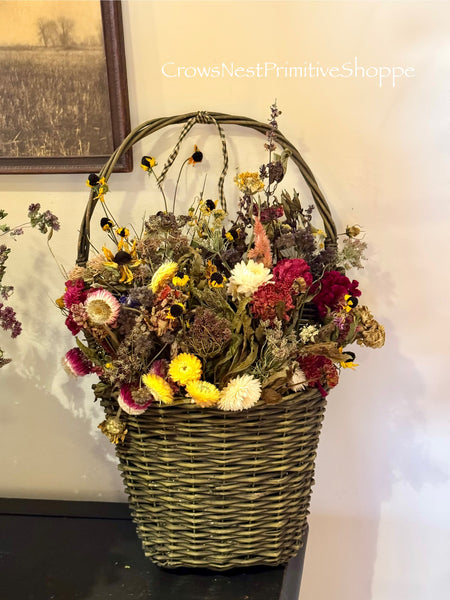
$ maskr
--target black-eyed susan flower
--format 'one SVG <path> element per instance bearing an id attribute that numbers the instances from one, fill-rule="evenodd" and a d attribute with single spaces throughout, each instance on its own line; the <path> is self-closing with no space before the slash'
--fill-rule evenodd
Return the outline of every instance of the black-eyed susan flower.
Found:
<path id="1" fill-rule="evenodd" d="M 128 238 L 130 233 L 128 229 L 124 227 L 121 227 L 116 230 L 117 235 L 118 235 L 123 238 Z"/>
<path id="2" fill-rule="evenodd" d="M 226 277 L 225 277 L 220 273 L 216 271 L 216 272 L 212 273 L 212 274 L 208 280 L 208 284 L 212 287 L 219 288 L 223 288 L 226 281 Z"/>
<path id="3" fill-rule="evenodd" d="M 143 156 L 141 160 L 140 166 L 146 171 L 148 171 L 152 169 L 157 164 L 155 158 L 150 156 Z"/>
<path id="4" fill-rule="evenodd" d="M 90 173 L 85 184 L 92 188 L 93 188 L 99 184 L 100 179 L 98 175 L 94 173 Z"/>
<path id="5" fill-rule="evenodd" d="M 142 381 L 147 388 L 149 389 L 155 400 L 161 403 L 166 404 L 173 404 L 173 391 L 171 385 L 162 377 L 158 375 L 152 373 L 148 373 L 142 376 Z"/>
<path id="6" fill-rule="evenodd" d="M 197 146 L 195 144 L 194 148 L 194 152 L 190 158 L 188 160 L 189 164 L 194 164 L 199 163 L 202 161 L 203 157 L 203 153 L 199 150 Z"/>
<path id="7" fill-rule="evenodd" d="M 194 381 L 189 381 L 186 385 L 186 391 L 188 395 L 194 403 L 202 407 L 207 407 L 214 406 L 218 402 L 220 395 L 219 389 L 214 385 L 205 381 L 196 380 Z"/>
<path id="8" fill-rule="evenodd" d="M 350 310 L 358 305 L 358 299 L 355 297 L 351 295 L 348 294 L 344 296 L 345 306 L 344 308 L 346 312 L 350 312 Z"/>
<path id="9" fill-rule="evenodd" d="M 185 353 L 181 353 L 172 360 L 169 366 L 169 375 L 173 381 L 181 385 L 185 385 L 190 381 L 196 381 L 200 379 L 202 374 L 202 364 L 199 358 L 192 354 Z"/>
<path id="10" fill-rule="evenodd" d="M 239 237 L 239 230 L 236 228 L 232 228 L 227 232 L 226 232 L 225 236 L 228 240 L 232 242 L 236 241 Z"/>
<path id="11" fill-rule="evenodd" d="M 167 314 L 167 318 L 170 319 L 176 319 L 182 316 L 185 311 L 185 306 L 181 303 L 175 303 L 170 306 Z"/>
<path id="12" fill-rule="evenodd" d="M 184 287 L 188 283 L 190 279 L 188 275 L 180 271 L 175 274 L 176 275 L 172 278 L 172 282 L 174 286 L 179 287 Z"/>
<path id="13" fill-rule="evenodd" d="M 137 256 L 135 248 L 135 241 L 130 249 L 130 252 L 124 250 L 120 250 L 114 255 L 110 250 L 105 247 L 102 248 L 104 254 L 107 260 L 103 263 L 105 267 L 116 269 L 120 274 L 119 282 L 122 283 L 128 284 L 132 282 L 134 277 L 131 269 L 141 264 L 141 260 Z"/>
<path id="14" fill-rule="evenodd" d="M 101 228 L 105 231 L 109 231 L 113 228 L 114 224 L 112 220 L 106 217 L 102 217 L 104 218 L 101 218 L 100 223 Z"/>
<path id="15" fill-rule="evenodd" d="M 165 262 L 157 269 L 153 275 L 151 280 L 150 287 L 153 293 L 158 293 L 165 284 L 172 279 L 179 269 L 179 265 L 175 262 Z"/>
<path id="16" fill-rule="evenodd" d="M 342 368 L 349 368 L 354 369 L 359 365 L 354 362 L 356 356 L 354 352 L 348 351 L 343 352 L 343 347 L 339 348 L 339 352 L 344 354 L 345 355 L 349 357 L 342 361 L 341 360 L 340 364 Z"/>
<path id="17" fill-rule="evenodd" d="M 261 395 L 261 382 L 250 374 L 245 374 L 231 380 L 225 388 L 221 391 L 218 406 L 221 410 L 228 411 L 239 411 L 249 409 L 257 403 Z"/>
<path id="18" fill-rule="evenodd" d="M 102 177 L 95 186 L 91 186 L 97 191 L 97 195 L 95 197 L 96 200 L 101 200 L 99 201 L 104 202 L 104 196 L 109 190 L 109 188 L 104 177 Z"/>
<path id="19" fill-rule="evenodd" d="M 207 215 L 211 214 L 216 208 L 217 206 L 217 202 L 219 201 L 213 201 L 212 199 L 208 199 L 206 200 L 201 200 L 199 204 L 199 208 L 202 214 Z"/>
<path id="20" fill-rule="evenodd" d="M 87 314 L 91 322 L 96 325 L 112 325 L 116 322 L 120 309 L 120 302 L 114 297 L 112 293 L 104 289 L 100 288 L 90 292 L 84 303 Z"/>

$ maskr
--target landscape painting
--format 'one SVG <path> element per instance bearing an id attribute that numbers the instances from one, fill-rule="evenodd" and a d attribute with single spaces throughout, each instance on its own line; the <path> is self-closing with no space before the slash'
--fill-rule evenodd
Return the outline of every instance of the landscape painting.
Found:
<path id="1" fill-rule="evenodd" d="M 98 170 L 129 131 L 129 117 L 120 2 L 100 0 L 78 1 L 0 0 L 0 172 L 7 173 L 70 172 L 89 172 Z M 126 157 L 125 164 L 120 164 L 118 170 L 130 170 L 130 157 Z"/>

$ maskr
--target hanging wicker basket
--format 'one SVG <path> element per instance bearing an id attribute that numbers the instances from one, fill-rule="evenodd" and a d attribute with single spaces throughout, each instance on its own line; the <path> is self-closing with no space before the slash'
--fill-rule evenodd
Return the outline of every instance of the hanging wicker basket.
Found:
<path id="1" fill-rule="evenodd" d="M 140 417 L 127 416 L 127 436 L 117 447 L 117 452 L 133 518 L 146 555 L 158 565 L 166 567 L 201 567 L 219 570 L 258 565 L 278 565 L 286 562 L 300 550 L 306 528 L 317 447 L 326 404 L 324 397 L 315 387 L 291 394 L 276 404 L 259 404 L 243 412 L 225 412 L 214 408 L 204 409 L 190 403 L 185 399 L 177 399 L 169 406 L 153 404 Z M 111 157 L 98 176 L 107 181 L 118 158 L 139 140 L 169 125 L 184 124 L 180 142 L 195 123 L 213 124 L 218 128 L 224 151 L 224 167 L 219 184 L 219 193 L 223 197 L 223 180 L 227 167 L 226 144 L 222 126 L 239 125 L 265 134 L 270 126 L 244 117 L 201 112 L 148 121 L 133 131 Z M 327 245 L 336 243 L 336 229 L 328 206 L 310 170 L 295 147 L 278 131 L 277 144 L 291 152 L 291 158 L 309 187 L 316 206 L 323 221 Z M 81 226 L 77 264 L 83 266 L 88 259 L 90 222 L 97 200 L 92 191 Z M 115 394 L 104 394 L 101 401 L 107 415 L 116 414 L 118 406 Z"/>

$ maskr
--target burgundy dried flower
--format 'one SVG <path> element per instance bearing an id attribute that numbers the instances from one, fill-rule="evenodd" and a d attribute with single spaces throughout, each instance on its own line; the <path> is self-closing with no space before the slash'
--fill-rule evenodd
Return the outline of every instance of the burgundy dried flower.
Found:
<path id="1" fill-rule="evenodd" d="M 339 271 L 327 271 L 320 281 L 315 284 L 312 291 L 317 292 L 313 300 L 318 309 L 319 315 L 322 318 L 326 316 L 328 307 L 331 310 L 337 309 L 340 305 L 344 303 L 344 299 L 345 295 L 358 297 L 362 294 L 358 287 L 359 283 L 355 280 L 351 281 Z"/>
<path id="2" fill-rule="evenodd" d="M 63 365 L 66 371 L 70 374 L 77 377 L 86 375 L 92 373 L 92 369 L 93 365 L 87 358 L 80 349 L 81 348 L 76 347 L 68 351 L 65 356 L 63 361 Z"/>
<path id="3" fill-rule="evenodd" d="M 69 308 L 74 304 L 84 303 L 85 299 L 86 301 L 87 294 L 84 290 L 84 282 L 81 278 L 74 281 L 70 280 L 66 281 L 66 290 L 63 296 L 64 305 Z"/>
<path id="4" fill-rule="evenodd" d="M 317 387 L 323 396 L 327 395 L 326 388 L 330 389 L 336 386 L 339 379 L 339 375 L 337 370 L 331 359 L 323 356 L 311 355 L 304 356 L 300 356 L 297 360 L 301 369 L 305 375 L 310 387 Z"/>

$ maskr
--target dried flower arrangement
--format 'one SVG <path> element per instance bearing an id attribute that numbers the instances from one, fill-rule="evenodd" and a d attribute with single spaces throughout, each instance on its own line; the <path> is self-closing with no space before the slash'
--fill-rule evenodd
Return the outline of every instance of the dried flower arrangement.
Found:
<path id="1" fill-rule="evenodd" d="M 145 220 L 141 235 L 118 223 L 104 201 L 109 185 L 95 173 L 87 179 L 105 213 L 99 224 L 110 242 L 83 266 L 75 266 L 69 274 L 64 294 L 57 302 L 78 345 L 67 352 L 63 363 L 71 374 L 79 376 L 95 373 L 100 380 L 95 387 L 95 396 L 117 395 L 117 413 L 98 426 L 114 444 L 124 440 L 127 432 L 126 417 L 140 415 L 154 403 L 161 405 L 193 403 L 207 410 L 245 411 L 260 403 L 275 404 L 287 394 L 314 387 L 324 396 L 337 384 L 341 368 L 355 368 L 355 354 L 346 347 L 353 343 L 379 349 L 384 343 L 384 329 L 358 300 L 361 294 L 357 281 L 349 278 L 344 271 L 352 267 L 361 268 L 366 246 L 358 226 L 350 226 L 339 238 L 339 244 L 326 244 L 324 233 L 312 225 L 313 206 L 304 207 L 297 192 L 278 191 L 287 169 L 289 150 L 276 155 L 278 107 L 272 106 L 265 146 L 270 158 L 258 171 L 241 173 L 234 179 L 241 196 L 237 214 L 232 218 L 217 201 L 200 194 L 185 215 L 175 215 L 175 198 L 170 212 L 164 192 L 162 209 Z M 144 155 L 141 167 L 158 181 L 156 158 Z M 197 147 L 182 165 L 202 162 L 203 153 Z"/>
<path id="2" fill-rule="evenodd" d="M 19 236 L 23 235 L 26 228 L 35 228 L 43 234 L 47 234 L 47 242 L 51 239 L 53 232 L 59 230 L 60 225 L 57 217 L 48 210 L 42 212 L 40 204 L 35 203 L 28 206 L 28 221 L 14 227 L 10 227 L 7 223 L 3 222 L 0 226 L 0 237 L 7 236 L 16 241 Z M 9 331 L 13 339 L 22 333 L 22 324 L 17 318 L 15 310 L 10 306 L 5 305 L 4 302 L 0 302 L 0 325 L 4 331 Z M 5 285 L 2 283 L 6 270 L 6 264 L 12 249 L 5 244 L 0 244 L 0 298 L 4 301 L 8 300 L 14 292 L 14 287 L 11 285 Z M 9 363 L 13 360 L 4 356 L 4 352 L 0 347 L 0 369 Z M 0 208 L 0 221 L 4 221 L 9 214 L 4 210 Z"/>

